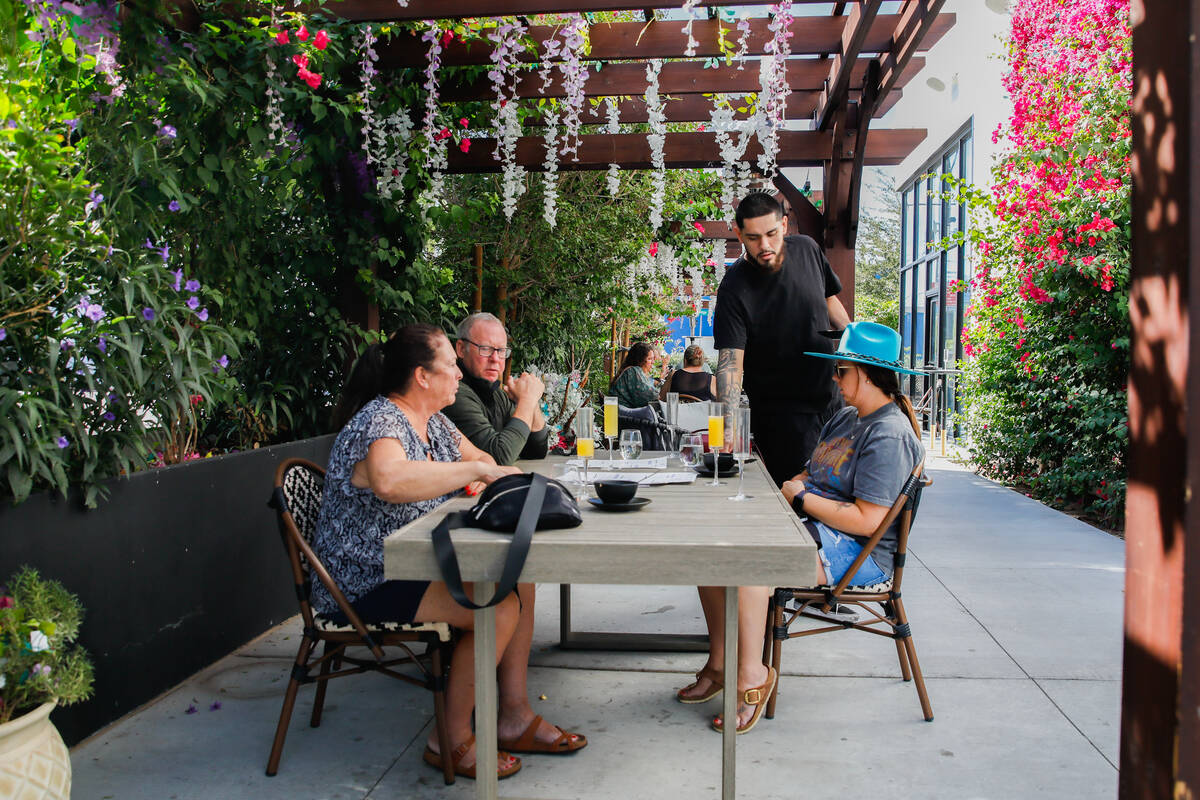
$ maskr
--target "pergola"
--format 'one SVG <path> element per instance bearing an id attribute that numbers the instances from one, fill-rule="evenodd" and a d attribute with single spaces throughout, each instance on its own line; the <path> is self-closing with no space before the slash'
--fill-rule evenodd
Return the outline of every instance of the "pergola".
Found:
<path id="1" fill-rule="evenodd" d="M 919 53 L 929 48 L 954 25 L 954 15 L 938 13 L 945 0 L 906 0 L 897 14 L 883 14 L 884 0 L 834 3 L 830 14 L 818 0 L 795 0 L 787 79 L 791 91 L 786 106 L 787 129 L 780 132 L 776 165 L 822 169 L 821 210 L 779 171 L 772 178 L 791 216 L 792 228 L 824 243 L 828 259 L 844 285 L 843 302 L 853 314 L 854 255 L 863 167 L 897 165 L 926 138 L 924 129 L 881 129 L 870 125 L 894 106 L 907 82 L 925 65 Z M 680 0 L 410 0 L 404 8 L 393 0 L 345 0 L 318 9 L 356 23 L 641 10 L 645 22 L 591 23 L 587 59 L 603 66 L 591 73 L 584 87 L 585 97 L 618 97 L 621 123 L 647 122 L 645 62 L 666 58 L 659 79 L 667 123 L 709 121 L 712 103 L 704 94 L 758 92 L 758 62 L 771 38 L 766 16 L 751 18 L 746 64 L 712 63 L 721 56 L 719 18 L 695 19 L 691 32 L 698 44 L 692 57 L 686 59 L 687 39 L 680 20 L 655 20 L 653 9 L 679 9 Z M 605 170 L 613 163 L 624 169 L 652 169 L 651 149 L 645 134 L 583 134 L 575 160 L 561 160 L 560 170 Z M 663 152 L 666 169 L 718 168 L 722 162 L 715 133 L 708 131 L 666 133 Z M 405 34 L 378 46 L 378 69 L 424 68 L 426 48 L 416 34 Z M 496 139 L 475 140 L 468 154 L 452 149 L 448 155 L 448 173 L 497 172 Z M 441 53 L 443 67 L 491 64 L 489 43 L 454 41 Z M 485 78 L 466 83 L 442 80 L 440 102 L 482 101 L 494 98 L 492 86 Z M 516 146 L 516 163 L 530 171 L 543 170 L 545 144 L 540 136 L 521 136 Z M 555 78 L 544 92 L 532 69 L 518 80 L 516 98 L 564 97 L 562 79 Z M 734 233 L 724 221 L 706 221 L 704 237 L 736 243 Z M 528 34 L 539 44 L 554 33 L 553 26 L 531 25 Z M 601 110 L 585 103 L 583 124 L 602 125 Z M 699 0 L 698 7 L 739 6 L 763 4 Z M 752 141 L 742 158 L 751 163 L 762 150 Z M 317 6 L 300 6 L 299 11 L 317 11 Z M 534 61 L 536 54 L 523 54 L 523 61 Z"/>

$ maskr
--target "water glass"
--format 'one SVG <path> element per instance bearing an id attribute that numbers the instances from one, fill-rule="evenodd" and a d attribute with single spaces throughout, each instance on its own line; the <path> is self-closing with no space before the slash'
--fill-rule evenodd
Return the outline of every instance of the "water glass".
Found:
<path id="1" fill-rule="evenodd" d="M 692 433 L 688 433 L 681 436 L 679 442 L 679 456 L 684 465 L 690 467 L 697 467 L 702 463 L 704 450 L 703 439 L 700 434 Z"/>
<path id="2" fill-rule="evenodd" d="M 732 410 L 730 430 L 726 431 L 727 439 L 732 448 L 733 455 L 737 459 L 739 467 L 738 493 L 729 499 L 737 501 L 743 501 L 753 498 L 744 493 L 743 488 L 745 458 L 749 457 L 751 449 L 751 438 L 750 409 L 745 407 L 739 407 Z"/>
<path id="3" fill-rule="evenodd" d="M 670 438 L 667 444 L 670 451 L 675 451 L 675 437 L 679 436 L 678 423 L 679 399 L 679 393 L 675 392 L 667 392 L 664 408 L 665 421 L 668 427 L 668 434 Z"/>
<path id="4" fill-rule="evenodd" d="M 620 433 L 620 447 L 623 460 L 631 460 L 639 458 L 642 452 L 642 439 L 640 431 L 632 429 L 628 429 Z"/>

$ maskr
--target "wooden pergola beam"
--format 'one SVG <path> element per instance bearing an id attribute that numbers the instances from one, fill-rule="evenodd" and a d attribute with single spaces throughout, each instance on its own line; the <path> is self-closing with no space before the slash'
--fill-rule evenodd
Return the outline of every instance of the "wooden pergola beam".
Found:
<path id="1" fill-rule="evenodd" d="M 757 59 L 746 62 L 744 70 L 722 64 L 716 68 L 706 68 L 698 61 L 678 61 L 663 64 L 659 77 L 659 93 L 663 95 L 696 94 L 738 94 L 757 93 L 761 89 Z M 617 63 L 591 72 L 584 86 L 584 95 L 594 97 L 621 96 L 641 97 L 646 89 L 646 66 L 642 63 Z M 793 93 L 824 89 L 829 68 L 828 63 L 813 58 L 791 59 L 787 66 L 787 81 Z M 444 102 L 471 101 L 489 101 L 495 98 L 494 87 L 485 76 L 467 83 L 449 82 L 440 88 L 439 97 Z M 515 96 L 525 98 L 550 97 L 563 98 L 566 93 L 561 77 L 555 69 L 554 77 L 542 92 L 542 80 L 531 71 L 520 76 L 515 85 Z M 870 59 L 856 59 L 847 73 L 847 81 L 861 87 Z M 904 71 L 895 88 L 902 88 L 924 65 L 924 58 L 915 58 Z"/>
<path id="2" fill-rule="evenodd" d="M 393 0 L 345 0 L 336 4 L 322 7 L 311 3 L 302 4 L 298 10 L 308 14 L 318 10 L 353 21 L 419 20 L 441 18 L 492 17 L 510 15 L 530 15 L 554 13 L 628 11 L 652 11 L 656 9 L 679 9 L 681 0 L 583 0 L 579 2 L 568 0 L 411 0 L 403 9 Z M 762 5 L 761 0 L 699 0 L 697 6 L 721 6 Z M 814 4 L 828 0 L 792 0 L 797 4 Z"/>
<path id="3" fill-rule="evenodd" d="M 617 23 L 592 25 L 589 32 L 589 60 L 609 61 L 660 58 L 678 58 L 686 51 L 687 42 L 679 20 L 648 23 Z M 799 17 L 793 28 L 791 52 L 794 56 L 827 54 L 838 49 L 847 17 Z M 376 46 L 380 66 L 420 68 L 426 65 L 427 47 L 415 33 L 399 33 L 392 38 Z M 468 43 L 456 40 L 442 51 L 442 64 L 449 66 L 490 64 L 490 42 L 478 40 Z M 861 49 L 861 53 L 885 53 L 892 49 L 894 33 L 906 15 L 878 15 L 868 31 Z M 721 57 L 718 35 L 722 26 L 728 36 L 734 29 L 715 20 L 696 20 L 693 26 L 693 34 L 699 42 L 695 55 L 702 58 Z M 924 34 L 912 42 L 921 50 L 927 50 L 953 26 L 955 19 L 953 14 L 933 15 Z M 771 37 L 767 19 L 751 19 L 748 46 L 749 55 L 762 55 Z M 545 40 L 556 32 L 557 28 L 550 26 L 530 26 L 529 35 L 538 46 L 536 52 L 522 52 L 521 60 L 535 62 Z"/>
<path id="4" fill-rule="evenodd" d="M 878 14 L 883 0 L 866 0 L 851 7 L 841 39 L 840 50 L 834 57 L 827 71 L 827 78 L 822 96 L 818 100 L 814 127 L 824 131 L 828 126 L 834 111 L 848 102 L 851 82 L 861 86 L 865 72 L 865 64 L 858 57 L 869 30 Z"/>
<path id="5" fill-rule="evenodd" d="M 559 166 L 559 170 L 603 170 L 613 163 L 624 169 L 651 169 L 650 145 L 645 134 L 590 134 L 582 136 L 577 161 L 565 160 Z M 708 132 L 667 133 L 663 152 L 668 169 L 716 168 L 722 164 L 715 136 Z M 781 131 L 777 164 L 781 167 L 800 167 L 819 166 L 829 160 L 831 148 L 830 135 L 817 131 Z M 900 163 L 928 135 L 925 129 L 875 130 L 863 156 L 864 164 L 872 166 L 893 166 Z M 474 140 L 468 153 L 448 147 L 448 173 L 482 173 L 498 171 L 499 165 L 494 157 L 495 139 Z M 516 163 L 531 171 L 542 171 L 545 155 L 545 144 L 541 137 L 521 137 L 517 142 Z M 755 139 L 749 145 L 743 159 L 753 161 L 762 150 Z M 849 139 L 833 149 L 846 157 L 850 155 L 853 140 Z"/>
<path id="6" fill-rule="evenodd" d="M 881 60 L 881 76 L 878 91 L 880 97 L 886 96 L 898 83 L 909 60 L 920 50 L 927 50 L 930 45 L 927 39 L 937 28 L 944 18 L 954 16 L 938 14 L 945 0 L 913 0 L 905 8 L 892 36 L 893 44 L 885 51 Z"/>

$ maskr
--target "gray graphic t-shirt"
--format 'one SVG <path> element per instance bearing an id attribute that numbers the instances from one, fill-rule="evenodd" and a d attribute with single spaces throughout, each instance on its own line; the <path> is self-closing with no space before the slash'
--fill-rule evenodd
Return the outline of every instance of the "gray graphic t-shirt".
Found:
<path id="1" fill-rule="evenodd" d="M 923 449 L 906 415 L 893 403 L 889 403 L 871 414 L 860 418 L 855 408 L 847 407 L 838 412 L 823 428 L 808 466 L 810 490 L 815 494 L 840 501 L 851 502 L 858 498 L 870 503 L 890 507 L 895 501 L 906 479 L 923 455 Z M 889 529 L 871 554 L 875 562 L 886 574 L 891 575 L 898 538 L 898 520 Z M 849 534 L 862 546 L 870 538 Z"/>

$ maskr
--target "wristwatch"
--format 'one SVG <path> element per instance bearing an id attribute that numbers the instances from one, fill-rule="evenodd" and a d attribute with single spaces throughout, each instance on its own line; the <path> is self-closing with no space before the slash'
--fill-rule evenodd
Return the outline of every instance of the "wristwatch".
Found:
<path id="1" fill-rule="evenodd" d="M 806 485 L 792 498 L 791 505 L 793 511 L 802 516 L 806 513 L 803 507 L 803 499 L 810 491 Z"/>

